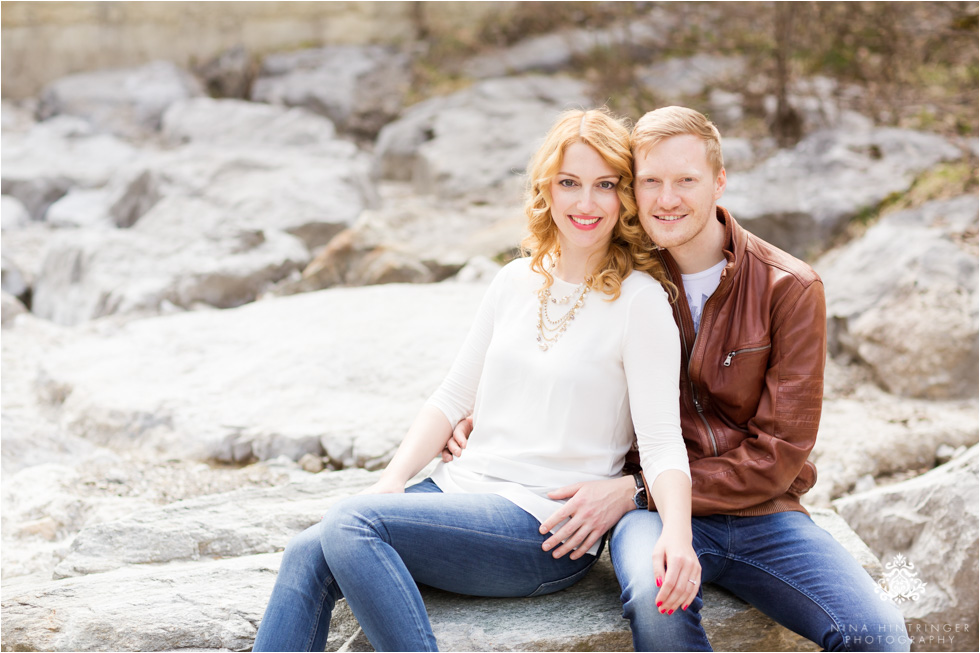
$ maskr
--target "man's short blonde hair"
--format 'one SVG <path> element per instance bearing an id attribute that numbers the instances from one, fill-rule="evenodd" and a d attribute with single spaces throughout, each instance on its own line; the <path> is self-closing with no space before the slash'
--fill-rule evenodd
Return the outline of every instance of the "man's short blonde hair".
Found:
<path id="1" fill-rule="evenodd" d="M 674 136 L 693 135 L 701 139 L 704 143 L 708 162 L 712 167 L 714 173 L 718 174 L 724 166 L 720 134 L 715 125 L 699 112 L 688 108 L 676 106 L 668 106 L 646 113 L 636 124 L 631 135 L 631 148 L 635 156 L 666 139 Z"/>

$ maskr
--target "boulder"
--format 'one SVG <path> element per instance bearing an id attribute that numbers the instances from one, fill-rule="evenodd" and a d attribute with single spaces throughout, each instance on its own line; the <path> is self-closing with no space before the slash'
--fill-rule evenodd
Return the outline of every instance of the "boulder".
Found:
<path id="1" fill-rule="evenodd" d="M 249 488 L 177 502 L 161 507 L 132 513 L 122 518 L 93 524 L 81 530 L 72 542 L 67 557 L 53 570 L 54 579 L 104 572 L 135 564 L 153 564 L 235 557 L 282 551 L 291 536 L 317 522 L 334 502 L 374 483 L 379 475 L 360 469 L 314 474 L 307 480 L 273 488 Z"/>
<path id="2" fill-rule="evenodd" d="M 2 219 L 2 227 L 3 231 L 16 229 L 25 226 L 31 219 L 30 215 L 23 203 L 15 197 L 8 195 L 2 195 L 0 207 L 0 219 Z"/>
<path id="3" fill-rule="evenodd" d="M 335 467 L 378 467 L 385 464 L 414 416 L 445 375 L 476 312 L 486 286 L 456 283 L 427 285 L 382 285 L 365 288 L 341 288 L 261 301 L 228 311 L 201 311 L 78 327 L 62 345 L 45 348 L 34 360 L 35 391 L 43 406 L 55 412 L 65 433 L 82 437 L 96 444 L 123 448 L 151 446 L 178 458 L 201 457 L 236 463 L 285 455 L 296 461 L 307 453 L 329 457 Z"/>
<path id="4" fill-rule="evenodd" d="M 353 144 L 336 139 L 330 121 L 302 110 L 200 98 L 176 103 L 164 116 L 164 139 L 175 146 L 171 151 L 144 152 L 138 165 L 131 165 L 98 190 L 71 192 L 55 205 L 52 218 L 63 224 L 83 224 L 101 227 L 57 238 L 37 275 L 37 314 L 66 325 L 114 313 L 188 308 L 199 302 L 225 308 L 252 301 L 275 283 L 304 268 L 311 259 L 310 249 L 322 246 L 377 200 L 368 176 L 369 161 Z"/>
<path id="5" fill-rule="evenodd" d="M 173 146 L 190 142 L 220 146 L 240 146 L 244 145 L 272 147 L 337 148 L 337 153 L 347 148 L 347 158 L 353 154 L 353 149 L 336 141 L 336 131 L 331 120 L 302 108 L 290 108 L 232 99 L 193 98 L 176 102 L 163 114 L 161 131 L 165 141 Z"/>
<path id="6" fill-rule="evenodd" d="M 295 52 L 271 54 L 264 58 L 259 74 L 252 87 L 251 100 L 305 108 L 328 117 L 343 131 L 372 138 L 400 112 L 409 84 L 409 58 L 393 49 L 380 46 L 337 45 Z"/>
<path id="7" fill-rule="evenodd" d="M 84 118 L 101 131 L 132 138 L 145 137 L 159 129 L 162 115 L 169 105 L 178 100 L 204 95 L 203 90 L 194 77 L 171 62 L 155 61 L 143 66 L 132 68 L 94 71 L 67 76 L 49 84 L 42 90 L 39 115 L 43 120 L 58 115 L 71 115 Z"/>
<path id="8" fill-rule="evenodd" d="M 181 502 L 87 528 L 78 536 L 60 570 L 83 575 L 39 583 L 30 578 L 3 585 L 3 647 L 42 650 L 173 650 L 179 648 L 250 648 L 272 587 L 284 544 L 291 535 L 316 522 L 331 502 L 373 482 L 379 474 L 355 470 L 306 476 L 303 481 L 267 490 L 246 490 Z M 491 599 L 464 597 L 424 587 L 423 595 L 440 648 L 447 650 L 631 650 L 628 624 L 621 616 L 618 583 L 605 553 L 587 578 L 568 590 L 535 599 Z M 705 588 L 704 625 L 716 648 L 727 650 L 814 650 L 814 645 L 779 626 L 725 591 L 709 586 Z M 813 518 L 839 540 L 876 579 L 881 576 L 880 564 L 840 518 L 830 511 L 816 511 Z M 343 600 L 335 607 L 328 650 L 372 650 Z"/>
<path id="9" fill-rule="evenodd" d="M 135 148 L 112 135 L 96 133 L 90 124 L 79 118 L 68 116 L 61 116 L 35 125 L 25 132 L 5 132 L 3 137 L 2 170 L 2 194 L 13 196 L 23 204 L 33 220 L 43 220 L 48 207 L 73 188 L 98 188 L 103 186 L 119 171 L 134 165 L 140 154 Z"/>
<path id="10" fill-rule="evenodd" d="M 299 279 L 284 281 L 272 291 L 277 294 L 314 290 L 340 285 L 357 286 L 396 282 L 427 282 L 440 281 L 455 273 L 473 257 L 493 257 L 513 251 L 523 238 L 526 219 L 520 205 L 477 205 L 425 196 L 415 196 L 402 184 L 389 182 L 381 188 L 381 206 L 363 212 L 352 227 L 337 235 L 308 265 Z"/>
<path id="11" fill-rule="evenodd" d="M 818 470 L 817 484 L 802 497 L 805 505 L 827 507 L 835 499 L 854 491 L 860 483 L 873 485 L 893 477 L 917 473 L 934 466 L 937 451 L 943 444 L 955 447 L 975 444 L 979 437 L 975 403 L 971 401 L 933 401 L 902 399 L 866 385 L 850 396 L 825 399 L 817 439 L 811 457 Z"/>
<path id="12" fill-rule="evenodd" d="M 43 266 L 35 282 L 32 309 L 39 316 L 68 326 L 114 313 L 165 311 L 174 307 L 190 308 L 200 303 L 223 308 L 238 306 L 254 300 L 264 289 L 305 264 L 309 254 L 300 240 L 284 232 L 247 229 L 216 231 L 200 229 L 198 224 L 219 223 L 223 212 L 205 201 L 171 196 L 158 202 L 136 227 L 126 230 L 91 230 L 60 234 L 51 243 Z"/>
<path id="13" fill-rule="evenodd" d="M 433 194 L 443 200 L 464 197 L 473 202 L 508 205 L 520 201 L 521 177 L 528 161 L 561 110 L 591 105 L 583 83 L 569 78 L 533 76 L 485 80 L 447 97 L 433 98 L 406 109 L 398 120 L 386 125 L 379 134 L 375 153 L 381 174 L 386 179 L 411 182 L 415 192 L 422 195 Z"/>
<path id="14" fill-rule="evenodd" d="M 701 95 L 720 83 L 744 77 L 748 68 L 748 63 L 745 57 L 708 54 L 697 54 L 692 56 L 671 58 L 653 63 L 637 72 L 638 82 L 657 97 L 665 99 L 663 104 L 681 103 L 687 97 Z"/>
<path id="15" fill-rule="evenodd" d="M 16 298 L 23 298 L 29 295 L 30 290 L 30 286 L 23 273 L 15 261 L 4 254 L 0 258 L 0 285 L 2 285 L 2 290 Z"/>
<path id="16" fill-rule="evenodd" d="M 870 367 L 878 383 L 890 392 L 904 396 L 940 399 L 978 396 L 978 263 L 975 243 L 978 221 L 977 197 L 973 194 L 955 198 L 929 202 L 919 208 L 886 214 L 861 237 L 821 258 L 813 265 L 824 280 L 828 302 L 828 347 L 832 355 L 845 355 Z M 942 325 L 943 338 L 936 338 L 936 325 Z"/>
<path id="17" fill-rule="evenodd" d="M 27 312 L 27 309 L 21 301 L 16 297 L 4 290 L 0 296 L 2 299 L 2 306 L 0 306 L 0 322 L 4 325 L 13 320 L 18 315 Z"/>
<path id="18" fill-rule="evenodd" d="M 973 650 L 978 647 L 977 623 L 978 605 L 977 583 L 978 571 L 978 507 L 980 500 L 978 477 L 978 449 L 976 445 L 954 460 L 913 479 L 842 498 L 833 505 L 885 564 L 883 591 L 897 603 L 905 615 L 914 649 L 924 651 Z"/>
<path id="19" fill-rule="evenodd" d="M 782 150 L 752 170 L 731 175 L 721 204 L 730 210 L 742 226 L 776 246 L 805 259 L 825 250 L 851 219 L 864 211 L 874 209 L 891 194 L 908 190 L 916 176 L 939 162 L 960 159 L 959 149 L 938 135 L 895 128 L 855 128 L 846 127 L 819 130 L 806 137 L 791 150 Z"/>

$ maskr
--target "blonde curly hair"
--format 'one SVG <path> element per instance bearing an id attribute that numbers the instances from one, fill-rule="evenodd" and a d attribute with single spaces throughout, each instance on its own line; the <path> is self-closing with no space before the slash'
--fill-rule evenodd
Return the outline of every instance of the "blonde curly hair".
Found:
<path id="1" fill-rule="evenodd" d="M 591 146 L 620 177 L 616 189 L 620 202 L 619 218 L 613 232 L 608 250 L 595 271 L 585 280 L 589 288 L 610 295 L 611 300 L 619 297 L 623 280 L 635 269 L 648 273 L 663 284 L 672 297 L 677 291 L 667 278 L 659 259 L 653 253 L 654 245 L 639 222 L 633 190 L 633 162 L 630 144 L 630 129 L 605 108 L 589 110 L 569 110 L 560 114 L 542 144 L 529 163 L 525 210 L 529 234 L 521 244 L 523 255 L 531 257 L 531 268 L 545 277 L 545 281 L 540 291 L 544 291 L 555 282 L 545 263 L 545 259 L 555 260 L 560 253 L 558 230 L 552 216 L 551 182 L 558 173 L 566 150 L 572 143 L 581 142 Z"/>

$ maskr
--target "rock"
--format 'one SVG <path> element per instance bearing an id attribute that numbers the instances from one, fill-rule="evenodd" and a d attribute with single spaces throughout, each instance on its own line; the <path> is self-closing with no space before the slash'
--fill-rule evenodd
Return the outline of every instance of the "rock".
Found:
<path id="1" fill-rule="evenodd" d="M 486 283 L 490 282 L 502 266 L 490 259 L 484 256 L 478 256 L 469 260 L 451 280 L 457 282 L 467 283 L 482 282 Z"/>
<path id="2" fill-rule="evenodd" d="M 333 139 L 333 126 L 326 120 L 299 109 L 254 106 L 240 101 L 199 99 L 175 104 L 164 118 L 165 138 L 187 143 L 167 152 L 145 153 L 139 164 L 128 167 L 100 191 L 92 191 L 77 202 L 71 194 L 55 209 L 55 216 L 66 215 L 69 207 L 82 203 L 89 216 L 107 216 L 105 220 L 122 229 L 101 229 L 56 239 L 36 280 L 38 315 L 67 325 L 118 312 L 164 310 L 168 307 L 188 308 L 198 302 L 225 308 L 252 301 L 267 288 L 309 264 L 311 248 L 320 247 L 375 202 L 375 191 L 368 179 L 369 160 L 352 144 Z"/>
<path id="3" fill-rule="evenodd" d="M 236 46 L 205 62 L 195 69 L 196 76 L 201 79 L 210 97 L 244 99 L 248 97 L 251 85 L 257 73 L 257 65 L 243 46 Z"/>
<path id="4" fill-rule="evenodd" d="M 31 219 L 30 215 L 23 203 L 15 197 L 8 195 L 2 195 L 2 204 L 0 204 L 0 216 L 2 216 L 2 227 L 3 231 L 16 229 L 25 226 Z"/>
<path id="5" fill-rule="evenodd" d="M 762 238 L 794 255 L 805 259 L 825 250 L 850 220 L 864 210 L 874 209 L 891 194 L 907 190 L 916 175 L 940 162 L 960 159 L 959 149 L 938 135 L 895 128 L 839 129 L 818 130 L 806 137 L 792 150 L 783 150 L 752 170 L 731 175 L 720 203 L 731 211 L 740 224 Z"/>
<path id="6" fill-rule="evenodd" d="M 4 649 L 30 646 L 40 650 L 127 650 L 138 651 L 192 649 L 247 650 L 251 647 L 259 620 L 272 589 L 281 553 L 213 561 L 207 564 L 185 563 L 162 567 L 132 568 L 29 587 L 4 585 L 3 609 L 4 623 L 2 638 Z"/>
<path id="7" fill-rule="evenodd" d="M 315 475 L 303 482 L 272 488 L 249 488 L 172 503 L 163 507 L 140 511 L 123 518 L 92 525 L 82 530 L 73 541 L 68 555 L 54 570 L 54 579 L 89 574 L 98 574 L 129 565 L 166 563 L 236 557 L 281 551 L 292 536 L 320 520 L 332 503 L 374 483 L 378 475 L 357 469 Z"/>
<path id="8" fill-rule="evenodd" d="M 495 256 L 515 249 L 523 237 L 525 218 L 521 206 L 474 205 L 426 196 L 414 196 L 400 184 L 386 184 L 382 190 L 382 207 L 364 211 L 351 228 L 337 235 L 309 264 L 299 279 L 283 282 L 272 291 L 276 294 L 287 294 L 341 285 L 356 286 L 395 282 L 420 283 L 440 281 L 453 274 L 474 256 Z"/>
<path id="9" fill-rule="evenodd" d="M 3 254 L 0 258 L 0 282 L 3 292 L 7 293 L 18 299 L 22 299 L 28 296 L 30 292 L 30 287 L 23 273 L 15 261 Z"/>
<path id="10" fill-rule="evenodd" d="M 831 501 L 852 492 L 862 478 L 885 479 L 892 475 L 931 468 L 934 464 L 936 449 L 942 444 L 957 446 L 975 444 L 979 438 L 975 402 L 933 401 L 903 399 L 889 395 L 873 387 L 863 387 L 853 397 L 825 399 L 817 440 L 810 458 L 818 467 L 817 484 L 802 497 L 807 506 L 829 506 Z"/>
<path id="11" fill-rule="evenodd" d="M 828 348 L 832 354 L 849 356 L 869 366 L 879 384 L 890 392 L 905 396 L 941 399 L 978 396 L 978 268 L 976 245 L 969 245 L 971 232 L 975 241 L 978 222 L 977 198 L 973 194 L 947 200 L 929 202 L 919 208 L 886 214 L 860 238 L 818 260 L 814 265 L 824 280 L 828 302 Z M 942 325 L 943 338 L 936 338 L 936 325 Z"/>
<path id="12" fill-rule="evenodd" d="M 948 463 L 916 478 L 838 500 L 834 505 L 851 526 L 884 562 L 886 591 L 903 610 L 915 650 L 929 651 L 952 650 L 972 650 L 978 647 L 976 624 L 978 601 L 976 579 L 978 575 L 978 506 L 980 499 L 978 488 L 978 448 L 975 444 L 970 450 Z"/>
<path id="13" fill-rule="evenodd" d="M 409 58 L 389 48 L 374 46 L 338 45 L 295 52 L 271 54 L 263 60 L 261 70 L 252 88 L 251 99 L 256 101 L 303 107 L 326 116 L 336 123 L 341 130 L 373 138 L 382 127 L 396 117 L 403 105 L 403 98 L 408 88 Z"/>
<path id="14" fill-rule="evenodd" d="M 98 188 L 103 186 L 120 170 L 124 170 L 133 165 L 138 157 L 137 150 L 112 135 L 94 133 L 90 124 L 78 118 L 63 116 L 36 124 L 27 132 L 4 133 L 2 159 L 2 193 L 16 197 L 25 207 L 33 220 L 43 220 L 48 207 L 72 188 Z"/>
<path id="15" fill-rule="evenodd" d="M 109 214 L 109 205 L 110 199 L 108 193 L 105 189 L 74 189 L 53 203 L 48 209 L 45 215 L 46 222 L 53 227 L 61 228 L 94 227 L 112 227 L 113 223 Z"/>
<path id="16" fill-rule="evenodd" d="M 167 142 L 174 145 L 190 142 L 239 147 L 247 145 L 281 147 L 334 148 L 346 158 L 350 158 L 354 152 L 353 148 L 337 141 L 334 125 L 330 120 L 301 108 L 288 109 L 283 107 L 229 99 L 194 98 L 175 102 L 162 117 L 162 135 Z"/>
<path id="17" fill-rule="evenodd" d="M 325 466 L 323 459 L 321 457 L 310 454 L 305 454 L 297 461 L 302 470 L 312 473 L 318 473 L 324 470 Z"/>
<path id="18" fill-rule="evenodd" d="M 2 293 L 2 305 L 0 305 L 0 323 L 6 325 L 13 320 L 16 316 L 27 312 L 27 309 L 21 301 L 16 297 L 4 290 Z"/>
<path id="19" fill-rule="evenodd" d="M 135 228 L 124 230 L 103 230 L 64 234 L 52 242 L 43 266 L 35 283 L 31 309 L 39 316 L 68 326 L 107 315 L 141 311 L 158 312 L 170 305 L 189 309 L 199 302 L 223 308 L 238 306 L 254 300 L 265 288 L 304 264 L 309 254 L 298 239 L 281 232 L 244 229 L 222 233 L 197 232 L 190 223 L 218 223 L 221 219 L 220 210 L 205 202 L 175 197 L 159 201 Z"/>
<path id="20" fill-rule="evenodd" d="M 67 76 L 49 84 L 42 90 L 39 114 L 43 120 L 57 115 L 70 115 L 82 117 L 94 125 L 98 130 L 132 138 L 144 137 L 158 130 L 161 117 L 169 105 L 178 100 L 203 95 L 203 90 L 195 78 L 171 62 L 155 61 L 140 67 L 89 72 Z"/>
<path id="21" fill-rule="evenodd" d="M 173 650 L 179 648 L 249 648 L 267 602 L 282 555 L 253 552 L 280 549 L 291 535 L 317 520 L 330 502 L 372 482 L 379 474 L 354 470 L 309 476 L 303 482 L 266 490 L 248 490 L 182 502 L 87 529 L 80 534 L 63 566 L 86 575 L 43 583 L 5 583 L 3 647 L 43 650 Z M 423 587 L 423 595 L 440 648 L 447 650 L 573 650 L 584 647 L 606 650 L 631 650 L 628 623 L 622 619 L 618 587 L 608 555 L 603 555 L 588 577 L 568 590 L 535 599 L 489 599 L 460 596 Z M 814 645 L 780 627 L 728 593 L 708 585 L 702 617 L 714 647 L 726 650 L 814 650 Z M 877 578 L 881 575 L 880 565 L 839 516 L 829 511 L 815 511 L 814 520 L 830 532 Z M 333 614 L 328 650 L 372 650 L 343 600 Z"/>
<path id="22" fill-rule="evenodd" d="M 745 57 L 707 54 L 697 54 L 692 56 L 671 58 L 651 64 L 637 73 L 638 81 L 658 98 L 664 98 L 664 104 L 682 103 L 686 97 L 701 95 L 720 82 L 725 82 L 745 76 L 748 64 Z"/>
<path id="23" fill-rule="evenodd" d="M 28 99 L 16 101 L 4 99 L 0 103 L 0 121 L 2 121 L 2 130 L 5 134 L 9 132 L 19 132 L 26 131 L 35 124 L 36 100 L 32 99 Z"/>
<path id="24" fill-rule="evenodd" d="M 582 82 L 562 77 L 525 76 L 514 78 L 486 80 L 447 97 L 430 99 L 406 109 L 400 119 L 385 126 L 377 137 L 376 156 L 381 174 L 386 180 L 411 181 L 416 194 L 436 194 L 441 199 L 465 197 L 469 200 L 508 205 L 520 201 L 520 178 L 531 156 L 562 109 L 591 105 Z"/>
<path id="25" fill-rule="evenodd" d="M 147 319 L 99 323 L 78 327 L 63 345 L 43 349 L 27 378 L 37 378 L 36 391 L 44 406 L 55 411 L 64 432 L 101 445 L 125 447 L 158 447 L 161 455 L 211 458 L 232 463 L 286 455 L 295 461 L 307 453 L 327 456 L 335 467 L 379 467 L 387 461 L 414 416 L 445 375 L 474 317 L 485 288 L 464 283 L 337 289 L 266 300 L 228 311 L 196 311 Z"/>
<path id="26" fill-rule="evenodd" d="M 532 73 L 553 73 L 574 68 L 577 59 L 587 59 L 596 51 L 605 51 L 615 48 L 651 48 L 662 47 L 665 43 L 667 34 L 677 27 L 677 19 L 659 7 L 652 7 L 629 21 L 616 24 L 606 28 L 565 29 L 526 38 L 509 47 L 492 49 L 465 61 L 460 67 L 461 72 L 469 78 L 485 79 Z"/>

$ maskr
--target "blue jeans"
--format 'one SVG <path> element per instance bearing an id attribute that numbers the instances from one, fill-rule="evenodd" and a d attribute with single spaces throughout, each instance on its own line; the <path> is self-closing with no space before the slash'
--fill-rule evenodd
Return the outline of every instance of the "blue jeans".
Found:
<path id="1" fill-rule="evenodd" d="M 460 594 L 499 597 L 519 597 L 541 595 L 564 589 L 584 577 L 597 558 L 588 554 L 573 562 L 567 555 L 557 560 L 540 548 L 546 537 L 540 534 L 538 520 L 505 498 L 490 494 L 445 494 L 429 478 L 399 494 L 355 495 L 333 505 L 321 522 L 294 537 L 287 545 L 275 585 L 254 644 L 254 651 L 324 651 L 332 610 L 336 601 L 343 596 L 376 651 L 436 651 L 436 641 L 416 582 Z"/>
<path id="2" fill-rule="evenodd" d="M 702 581 L 722 586 L 784 626 L 814 642 L 826 650 L 860 651 L 867 650 L 908 651 L 910 644 L 901 612 L 891 602 L 880 599 L 870 576 L 837 541 L 802 512 L 786 512 L 756 517 L 711 516 L 692 519 L 693 545 L 702 566 Z M 686 610 L 663 616 L 656 608 L 657 589 L 651 566 L 652 551 L 663 527 L 658 513 L 637 510 L 627 513 L 613 530 L 610 542 L 611 557 L 621 587 L 625 618 L 630 619 L 635 651 L 685 651 L 712 650 L 701 623 L 702 595 L 698 596 Z"/>

